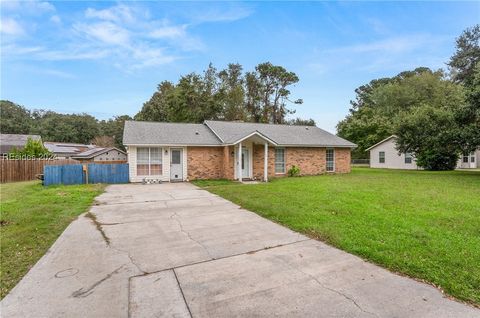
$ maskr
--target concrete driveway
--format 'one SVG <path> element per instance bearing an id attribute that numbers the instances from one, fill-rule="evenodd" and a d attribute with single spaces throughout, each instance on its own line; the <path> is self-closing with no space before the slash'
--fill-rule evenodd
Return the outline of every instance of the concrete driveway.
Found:
<path id="1" fill-rule="evenodd" d="M 112 185 L 99 197 L 89 213 L 80 217 L 70 225 L 47 253 L 2 302 L 2 317 L 268 317 L 275 316 L 290 317 L 480 317 L 480 311 L 446 298 L 435 288 L 389 272 L 349 254 L 298 234 L 240 208 L 232 203 L 186 183 L 154 185 Z"/>

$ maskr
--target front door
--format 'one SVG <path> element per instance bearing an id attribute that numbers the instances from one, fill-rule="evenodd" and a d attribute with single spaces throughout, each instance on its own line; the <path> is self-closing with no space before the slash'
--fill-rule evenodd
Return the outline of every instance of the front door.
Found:
<path id="1" fill-rule="evenodd" d="M 242 178 L 249 178 L 250 176 L 250 164 L 249 149 L 243 148 L 242 149 L 242 163 L 241 161 L 242 167 Z"/>
<path id="2" fill-rule="evenodd" d="M 171 149 L 170 154 L 170 180 L 173 181 L 182 181 L 183 179 L 183 155 L 182 157 L 183 150 L 181 149 Z"/>

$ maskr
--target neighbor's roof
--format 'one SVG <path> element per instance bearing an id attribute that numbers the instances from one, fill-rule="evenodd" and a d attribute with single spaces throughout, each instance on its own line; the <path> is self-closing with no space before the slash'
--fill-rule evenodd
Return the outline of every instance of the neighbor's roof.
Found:
<path id="1" fill-rule="evenodd" d="M 41 140 L 41 137 L 38 135 L 15 134 L 14 134 L 0 134 L 0 153 L 7 153 L 14 147 L 24 147 L 29 137 L 30 138 L 34 140 Z"/>
<path id="2" fill-rule="evenodd" d="M 57 154 L 76 154 L 86 150 L 84 149 L 94 149 L 97 147 L 94 145 L 90 145 L 74 143 L 56 142 L 44 142 L 44 146 L 51 152 Z"/>
<path id="3" fill-rule="evenodd" d="M 203 124 L 193 124 L 173 123 L 126 121 L 125 124 L 123 144 L 128 145 L 228 145 L 235 144 L 250 135 L 257 135 L 276 145 L 289 146 L 356 147 L 356 145 L 346 140 L 334 135 L 314 126 L 297 126 L 219 121 L 207 121 Z"/>
<path id="4" fill-rule="evenodd" d="M 110 151 L 115 151 L 120 152 L 124 154 L 126 154 L 125 152 L 117 148 L 113 147 L 108 147 L 106 148 L 100 147 L 96 148 L 94 148 L 77 154 L 72 156 L 72 158 L 80 158 L 87 159 L 92 158 Z"/>
<path id="5" fill-rule="evenodd" d="M 352 147 L 356 147 L 355 144 L 341 138 L 315 126 L 284 125 L 272 124 L 251 123 L 219 121 L 205 121 L 205 124 L 212 129 L 217 136 L 226 144 L 234 144 L 244 136 L 252 133 L 257 132 L 273 141 L 278 145 L 289 146 L 319 146 Z"/>
<path id="6" fill-rule="evenodd" d="M 125 121 L 123 140 L 123 144 L 128 145 L 154 145 L 158 144 L 167 145 L 221 145 L 221 142 L 209 128 L 203 124 L 175 123 L 152 122 L 134 121 Z"/>
<path id="7" fill-rule="evenodd" d="M 365 150 L 366 151 L 368 151 L 389 140 L 393 138 L 394 138 L 398 137 L 396 135 L 392 135 L 375 144 Z"/>

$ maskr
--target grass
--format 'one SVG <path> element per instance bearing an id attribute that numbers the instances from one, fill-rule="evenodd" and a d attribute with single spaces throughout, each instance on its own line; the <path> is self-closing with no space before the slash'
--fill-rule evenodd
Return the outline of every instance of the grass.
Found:
<path id="1" fill-rule="evenodd" d="M 301 232 L 387 268 L 430 283 L 441 288 L 450 296 L 480 306 L 480 172 L 459 171 L 441 172 L 384 170 L 363 168 L 354 168 L 351 174 L 324 175 L 320 176 L 276 179 L 266 184 L 248 185 L 230 182 L 201 181 L 196 184 L 263 216 L 297 231 Z"/>
<path id="2" fill-rule="evenodd" d="M 86 185 L 54 186 L 44 187 L 37 181 L 10 183 L 0 185 L 1 202 L 0 200 L 1 222 L 0 240 L 1 245 L 0 260 L 0 292 L 2 298 L 13 288 L 28 271 L 44 254 L 66 227 L 80 214 L 86 211 L 93 201 L 94 197 L 103 191 L 103 185 Z"/>

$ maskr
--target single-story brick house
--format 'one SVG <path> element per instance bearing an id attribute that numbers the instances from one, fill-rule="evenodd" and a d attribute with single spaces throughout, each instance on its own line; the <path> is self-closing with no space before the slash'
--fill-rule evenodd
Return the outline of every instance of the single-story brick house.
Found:
<path id="1" fill-rule="evenodd" d="M 314 126 L 298 126 L 219 121 L 206 121 L 202 124 L 125 121 L 123 142 L 127 149 L 131 182 L 140 182 L 145 179 L 156 179 L 164 181 L 178 181 L 200 179 L 251 179 L 267 181 L 271 177 L 284 176 L 293 165 L 299 167 L 301 175 L 314 175 L 328 172 L 337 173 L 350 173 L 350 151 L 357 145 Z"/>

